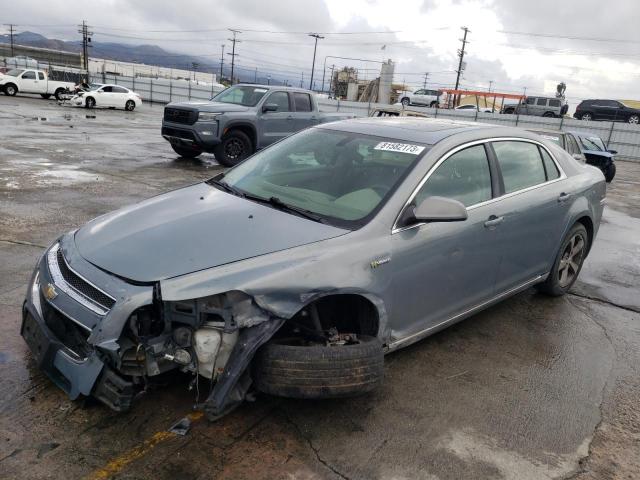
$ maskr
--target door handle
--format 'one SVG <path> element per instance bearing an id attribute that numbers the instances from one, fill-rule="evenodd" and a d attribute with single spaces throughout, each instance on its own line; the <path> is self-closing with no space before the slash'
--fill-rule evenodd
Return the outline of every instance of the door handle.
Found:
<path id="1" fill-rule="evenodd" d="M 484 224 L 485 228 L 489 228 L 494 227 L 500 224 L 504 221 L 504 217 L 502 216 L 498 217 L 494 215 L 491 215 L 488 220 L 484 222 Z"/>
<path id="2" fill-rule="evenodd" d="M 562 203 L 563 202 L 567 201 L 571 196 L 572 195 L 564 192 L 563 192 L 559 195 L 558 200 L 558 202 Z"/>
<path id="3" fill-rule="evenodd" d="M 291 115 L 290 114 L 287 118 L 287 120 L 292 120 L 295 118 Z"/>

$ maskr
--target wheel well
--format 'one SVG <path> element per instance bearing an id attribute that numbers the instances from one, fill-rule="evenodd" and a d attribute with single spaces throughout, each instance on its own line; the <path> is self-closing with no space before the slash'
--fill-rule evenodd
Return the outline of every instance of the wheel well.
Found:
<path id="1" fill-rule="evenodd" d="M 594 232 L 594 228 L 592 220 L 587 216 L 583 216 L 576 221 L 576 223 L 580 223 L 584 226 L 587 231 L 589 242 L 589 246 L 588 251 L 590 250 L 593 242 Z"/>
<path id="2" fill-rule="evenodd" d="M 5 88 L 9 86 L 13 86 L 16 90 L 17 91 L 19 90 L 18 87 L 15 83 L 10 83 L 12 82 L 5 84 L 4 87 Z"/>
<path id="3" fill-rule="evenodd" d="M 225 134 L 231 131 L 236 130 L 241 131 L 248 136 L 252 143 L 253 149 L 255 150 L 257 146 L 257 142 L 255 130 L 250 125 L 239 124 L 241 125 L 232 125 L 225 129 Z"/>
<path id="4" fill-rule="evenodd" d="M 56 93 L 60 92 L 64 92 L 65 90 L 64 88 L 60 87 L 56 89 L 55 92 Z"/>
<path id="5" fill-rule="evenodd" d="M 352 333 L 377 336 L 379 327 L 379 316 L 377 308 L 370 300 L 359 294 L 335 294 L 322 297 L 308 304 L 299 311 L 289 320 L 285 324 L 282 330 L 289 330 L 298 328 L 318 330 L 314 327 L 314 310 L 316 310 L 323 330 L 328 330 L 333 327 L 341 333 Z"/>

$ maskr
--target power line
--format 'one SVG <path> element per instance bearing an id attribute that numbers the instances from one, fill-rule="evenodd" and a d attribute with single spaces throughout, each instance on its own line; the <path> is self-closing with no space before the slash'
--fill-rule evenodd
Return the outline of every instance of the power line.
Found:
<path id="1" fill-rule="evenodd" d="M 640 44 L 640 40 L 633 40 L 617 39 L 598 37 L 593 37 L 577 36 L 530 32 L 524 32 L 501 30 L 497 30 L 498 33 L 502 33 L 512 35 L 527 36 L 543 38 L 555 38 L 573 40 L 591 41 L 600 42 L 627 43 Z"/>

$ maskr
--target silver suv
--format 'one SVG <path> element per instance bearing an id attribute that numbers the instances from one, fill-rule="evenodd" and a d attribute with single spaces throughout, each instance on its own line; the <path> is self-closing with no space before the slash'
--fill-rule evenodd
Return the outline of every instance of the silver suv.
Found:
<path id="1" fill-rule="evenodd" d="M 568 105 L 563 99 L 554 97 L 530 96 L 522 99 L 521 103 L 514 105 L 508 105 L 503 108 L 503 113 L 508 114 L 515 114 L 549 117 L 559 117 L 565 115 L 568 110 Z"/>

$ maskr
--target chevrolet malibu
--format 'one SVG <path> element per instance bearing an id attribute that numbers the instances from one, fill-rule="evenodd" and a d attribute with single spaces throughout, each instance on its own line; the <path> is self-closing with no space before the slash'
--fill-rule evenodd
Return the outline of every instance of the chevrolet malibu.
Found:
<path id="1" fill-rule="evenodd" d="M 580 163 L 550 141 L 520 129 L 404 117 L 391 119 L 358 119 L 316 126 L 288 137 L 210 180 L 179 189 L 97 218 L 57 239 L 43 254 L 31 279 L 24 305 L 21 332 L 40 368 L 72 398 L 94 396 L 116 411 L 122 411 L 160 375 L 176 368 L 191 376 L 191 386 L 209 385 L 202 406 L 212 420 L 236 407 L 251 389 L 274 395 L 303 398 L 342 397 L 369 392 L 381 383 L 384 354 L 418 341 L 532 285 L 549 295 L 563 295 L 573 286 L 598 230 L 605 199 L 605 180 L 599 169 Z"/>

